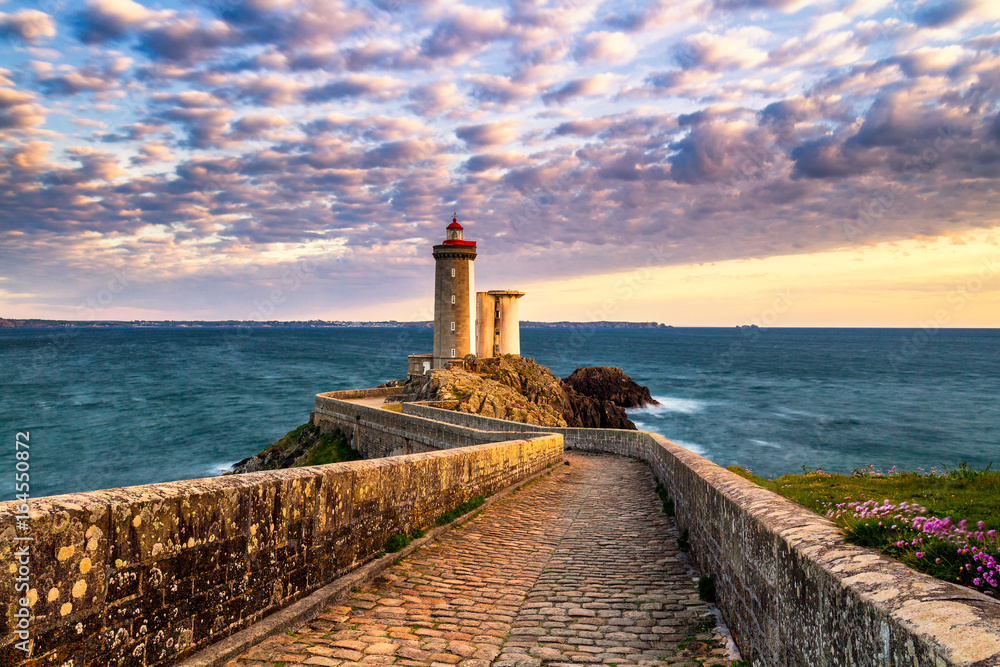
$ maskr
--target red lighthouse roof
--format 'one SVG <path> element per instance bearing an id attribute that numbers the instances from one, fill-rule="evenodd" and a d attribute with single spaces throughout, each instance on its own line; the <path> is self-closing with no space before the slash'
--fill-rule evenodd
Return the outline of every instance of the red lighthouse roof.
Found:
<path id="1" fill-rule="evenodd" d="M 468 241 L 463 239 L 463 232 L 464 228 L 457 222 L 457 214 L 453 219 L 451 224 L 447 226 L 447 239 L 443 241 L 443 245 L 452 245 L 473 247 L 477 246 L 475 241 Z"/>

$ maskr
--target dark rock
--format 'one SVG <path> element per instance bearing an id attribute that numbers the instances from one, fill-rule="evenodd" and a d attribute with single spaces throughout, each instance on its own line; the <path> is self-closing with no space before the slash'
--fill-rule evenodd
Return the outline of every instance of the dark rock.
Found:
<path id="1" fill-rule="evenodd" d="M 569 411 L 562 414 L 570 427 L 623 429 L 632 430 L 637 430 L 635 424 L 629 420 L 627 414 L 623 408 L 610 401 L 605 401 L 579 393 L 567 385 L 565 388 L 570 406 Z"/>
<path id="2" fill-rule="evenodd" d="M 585 367 L 578 368 L 568 377 L 563 380 L 565 384 L 581 394 L 603 401 L 608 401 L 623 408 L 632 408 L 659 404 L 652 397 L 648 388 L 637 384 L 620 368 L 610 367 Z"/>

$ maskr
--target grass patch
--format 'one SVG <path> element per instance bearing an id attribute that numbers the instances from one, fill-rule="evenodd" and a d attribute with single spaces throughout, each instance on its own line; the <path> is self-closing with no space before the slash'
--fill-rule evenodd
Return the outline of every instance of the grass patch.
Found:
<path id="1" fill-rule="evenodd" d="M 411 539 L 410 537 L 404 534 L 396 534 L 389 538 L 385 546 L 385 551 L 391 553 L 400 551 L 410 543 Z"/>
<path id="2" fill-rule="evenodd" d="M 855 471 L 853 475 L 833 475 L 818 471 L 806 471 L 802 474 L 787 475 L 773 480 L 768 480 L 748 473 L 742 468 L 733 465 L 729 470 L 824 515 L 838 504 L 848 502 L 864 502 L 868 500 L 915 503 L 926 508 L 929 515 L 967 520 L 973 523 L 983 521 L 989 529 L 1000 529 L 1000 471 L 975 471 L 964 464 L 941 475 L 910 473 L 879 474 L 868 469 Z"/>
<path id="3" fill-rule="evenodd" d="M 448 524 L 463 515 L 482 506 L 486 500 L 484 496 L 477 496 L 477 497 L 463 503 L 456 508 L 439 516 L 436 521 L 436 525 L 441 526 Z"/>
<path id="4" fill-rule="evenodd" d="M 298 442 L 301 438 L 304 431 L 312 431 L 315 427 L 310 423 L 305 423 L 287 433 L 267 448 L 261 453 L 274 452 L 282 452 L 288 447 Z"/>
<path id="5" fill-rule="evenodd" d="M 360 454 L 351 448 L 343 434 L 338 432 L 319 435 L 317 443 L 307 454 L 296 461 L 294 467 L 300 467 L 359 460 L 363 458 Z"/>
<path id="6" fill-rule="evenodd" d="M 414 540 L 422 538 L 426 532 L 423 528 L 418 527 L 412 531 L 410 537 Z"/>
<path id="7" fill-rule="evenodd" d="M 670 517 L 675 517 L 675 507 L 674 502 L 668 495 L 664 486 L 659 482 L 657 482 L 655 488 L 657 494 L 661 500 L 663 505 L 663 510 L 666 515 Z"/>
<path id="8" fill-rule="evenodd" d="M 767 480 L 753 475 L 747 470 L 733 466 L 729 470 L 833 520 L 844 532 L 846 542 L 876 549 L 900 560 L 914 569 L 942 579 L 967 585 L 996 596 L 1000 589 L 1000 541 L 996 532 L 1000 527 L 1000 473 L 991 469 L 977 470 L 963 464 L 940 473 L 877 471 L 872 466 L 849 475 L 832 475 L 819 470 Z"/>

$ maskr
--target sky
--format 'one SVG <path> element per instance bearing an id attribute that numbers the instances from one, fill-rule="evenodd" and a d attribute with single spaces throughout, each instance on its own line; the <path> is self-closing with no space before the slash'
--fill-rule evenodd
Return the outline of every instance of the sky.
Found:
<path id="1" fill-rule="evenodd" d="M 431 245 L 440 242 L 454 211 L 478 245 L 477 289 L 523 289 L 522 318 L 538 320 L 650 320 L 684 326 L 1000 326 L 1000 3 L 990 0 L 803 2 L 799 0 L 686 0 L 655 2 L 516 0 L 488 3 L 435 0 L 212 0 L 139 4 L 131 0 L 0 0 L 0 317 L 84 319 L 431 319 L 433 280 Z"/>

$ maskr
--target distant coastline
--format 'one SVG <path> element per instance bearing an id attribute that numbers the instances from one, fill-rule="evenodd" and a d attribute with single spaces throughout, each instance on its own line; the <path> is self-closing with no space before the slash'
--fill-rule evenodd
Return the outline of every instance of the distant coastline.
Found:
<path id="1" fill-rule="evenodd" d="M 432 321 L 339 321 L 312 320 L 304 321 L 244 321 L 230 320 L 218 321 L 136 320 L 128 321 L 106 320 L 81 321 L 67 320 L 19 319 L 0 318 L 0 329 L 9 328 L 236 328 L 240 327 L 257 328 L 432 328 Z M 672 328 L 671 325 L 654 322 L 601 321 L 593 322 L 577 322 L 565 321 L 555 322 L 521 321 L 521 328 L 575 328 L 622 329 Z"/>

